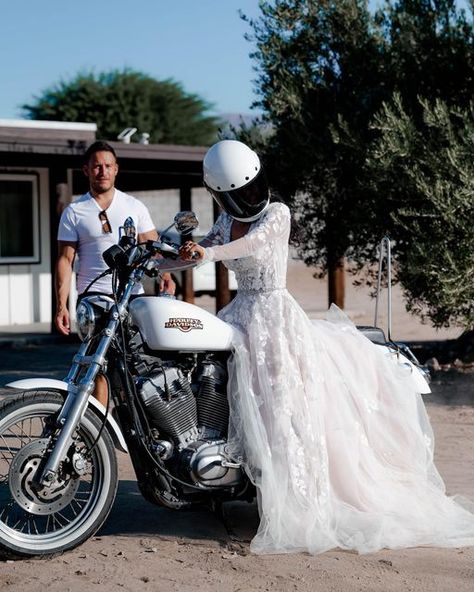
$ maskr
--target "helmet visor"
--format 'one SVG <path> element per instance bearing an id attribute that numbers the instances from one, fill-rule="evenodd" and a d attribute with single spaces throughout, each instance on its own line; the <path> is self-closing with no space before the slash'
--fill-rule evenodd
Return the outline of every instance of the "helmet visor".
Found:
<path id="1" fill-rule="evenodd" d="M 223 210 L 232 217 L 240 220 L 244 220 L 254 218 L 260 214 L 264 210 L 268 203 L 269 197 L 268 185 L 262 169 L 257 176 L 249 183 L 239 188 L 228 191 L 217 191 L 206 185 L 207 189 Z"/>

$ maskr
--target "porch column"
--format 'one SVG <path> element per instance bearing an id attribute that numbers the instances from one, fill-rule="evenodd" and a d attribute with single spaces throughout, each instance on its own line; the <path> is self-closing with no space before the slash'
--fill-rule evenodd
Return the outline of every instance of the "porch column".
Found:
<path id="1" fill-rule="evenodd" d="M 339 308 L 344 309 L 345 299 L 345 258 L 343 257 L 337 259 L 333 259 L 329 258 L 328 265 L 328 303 L 329 307 L 333 303 L 337 305 Z"/>
<path id="2" fill-rule="evenodd" d="M 228 271 L 222 262 L 216 262 L 215 265 L 216 289 L 216 313 L 230 302 L 231 298 L 229 287 L 229 282 Z M 213 207 L 214 221 L 216 220 L 219 214 L 219 208 L 216 201 L 213 198 Z"/>
<path id="3" fill-rule="evenodd" d="M 182 271 L 182 283 L 183 300 L 190 303 L 194 303 L 194 295 L 193 280 L 192 269 Z M 188 211 L 192 209 L 191 202 L 191 188 L 188 186 L 182 186 L 180 189 L 180 211 Z M 186 235 L 186 240 L 192 240 L 192 235 Z M 184 242 L 183 238 L 181 242 Z"/>
<path id="4" fill-rule="evenodd" d="M 68 204 L 67 168 L 60 167 L 56 166 L 49 169 L 49 185 L 50 207 L 50 251 L 51 271 L 52 287 L 51 310 L 51 333 L 57 332 L 54 322 L 57 303 L 55 289 L 55 273 L 56 261 L 58 253 L 57 242 L 57 234 L 60 217 L 63 210 Z"/>

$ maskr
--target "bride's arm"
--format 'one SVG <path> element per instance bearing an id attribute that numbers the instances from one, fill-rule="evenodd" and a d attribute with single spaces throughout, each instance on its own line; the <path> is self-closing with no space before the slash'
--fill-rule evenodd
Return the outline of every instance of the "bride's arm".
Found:
<path id="1" fill-rule="evenodd" d="M 211 229 L 208 233 L 199 243 L 202 247 L 207 247 L 215 245 L 219 245 L 224 242 L 225 216 L 222 212 L 218 217 L 216 221 Z"/>
<path id="2" fill-rule="evenodd" d="M 288 240 L 290 225 L 290 212 L 287 206 L 281 203 L 275 203 L 270 206 L 261 223 L 257 226 L 249 231 L 245 236 L 229 243 L 213 246 L 207 246 L 204 250 L 204 260 L 211 261 L 219 261 L 247 257 L 258 251 L 270 241 L 277 238 Z"/>
<path id="3" fill-rule="evenodd" d="M 205 252 L 205 247 L 209 247 L 222 244 L 224 243 L 224 239 L 226 223 L 230 223 L 227 219 L 228 216 L 222 212 L 218 217 L 212 228 L 202 240 L 198 243 L 191 241 L 187 241 L 181 246 L 179 251 L 181 258 L 185 261 L 190 261 L 194 260 L 197 263 L 201 264 L 204 262 Z"/>

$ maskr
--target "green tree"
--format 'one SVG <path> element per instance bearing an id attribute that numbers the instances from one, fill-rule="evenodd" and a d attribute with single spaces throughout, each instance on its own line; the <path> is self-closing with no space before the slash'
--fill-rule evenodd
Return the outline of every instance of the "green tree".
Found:
<path id="1" fill-rule="evenodd" d="M 398 92 L 401 96 L 406 109 L 422 118 L 422 111 L 418 100 L 419 96 L 433 100 L 439 97 L 451 105 L 467 107 L 471 101 L 474 82 L 474 61 L 472 16 L 469 21 L 465 11 L 459 8 L 457 0 L 402 0 L 390 1 L 386 0 L 383 8 L 375 13 L 375 20 L 380 30 L 384 43 L 383 54 L 389 90 Z"/>
<path id="2" fill-rule="evenodd" d="M 384 224 L 396 244 L 397 261 L 396 270 L 397 278 L 403 286 L 409 309 L 432 322 L 437 327 L 459 324 L 471 329 L 474 325 L 474 171 L 472 165 L 474 158 L 474 106 L 466 110 L 448 106 L 438 98 L 433 104 L 421 99 L 422 123 L 415 124 L 414 118 L 408 114 L 402 105 L 401 97 L 396 95 L 392 105 L 385 105 L 373 123 L 379 134 L 367 162 L 365 171 L 374 191 L 373 207 L 378 209 L 377 216 Z M 376 200 L 377 195 L 383 196 L 383 200 Z"/>
<path id="3" fill-rule="evenodd" d="M 307 264 L 318 267 L 322 274 L 336 272 L 342 258 L 349 249 L 362 213 L 355 205 L 359 195 L 355 191 L 357 175 L 364 161 L 369 120 L 384 98 L 383 86 L 375 83 L 383 78 L 379 40 L 374 32 L 366 0 L 330 0 L 324 1 L 278 0 L 274 2 L 260 2 L 261 16 L 256 20 L 247 19 L 252 29 L 249 39 L 256 45 L 253 57 L 257 63 L 258 106 L 263 110 L 266 121 L 272 125 L 274 132 L 266 154 L 270 176 L 280 194 L 287 197 L 294 211 L 298 229 L 300 253 Z M 338 138 L 342 132 L 347 141 L 341 143 Z"/>
<path id="4" fill-rule="evenodd" d="M 160 81 L 140 72 L 126 69 L 122 71 L 115 70 L 98 74 L 79 74 L 70 81 L 62 81 L 46 90 L 30 104 L 22 106 L 26 116 L 31 119 L 42 120 L 73 121 L 87 121 L 96 123 L 98 127 L 98 137 L 114 141 L 124 128 L 132 126 L 150 134 L 150 142 L 157 143 L 200 145 L 207 145 L 215 140 L 218 123 L 217 119 L 206 114 L 211 106 L 194 94 L 187 94 L 179 83 L 169 80 Z"/>
<path id="5" fill-rule="evenodd" d="M 289 201 L 294 211 L 300 253 L 307 264 L 315 267 L 320 275 L 335 269 L 343 256 L 362 265 L 374 261 L 376 244 L 396 218 L 391 215 L 392 202 L 385 200 L 382 186 L 378 189 L 367 174 L 366 162 L 371 156 L 374 142 L 382 131 L 380 127 L 371 125 L 382 106 L 398 91 L 404 110 L 421 134 L 424 130 L 424 115 L 418 97 L 432 100 L 441 99 L 451 106 L 459 105 L 466 109 L 473 92 L 474 64 L 472 17 L 457 8 L 454 0 L 389 0 L 374 14 L 370 14 L 366 0 L 275 0 L 271 2 L 260 1 L 261 16 L 256 20 L 247 19 L 252 31 L 248 37 L 255 45 L 253 56 L 256 63 L 258 100 L 256 104 L 263 110 L 265 119 L 273 126 L 274 134 L 265 153 L 271 177 L 279 193 Z"/>

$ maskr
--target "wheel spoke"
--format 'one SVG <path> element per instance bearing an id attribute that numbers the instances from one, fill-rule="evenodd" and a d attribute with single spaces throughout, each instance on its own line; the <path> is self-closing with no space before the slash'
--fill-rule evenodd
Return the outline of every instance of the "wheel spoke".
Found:
<path id="1" fill-rule="evenodd" d="M 23 428 L 24 421 L 23 421 L 18 425 L 19 429 L 20 447 L 21 448 L 22 448 L 31 440 Z M 23 442 L 25 438 L 26 442 Z"/>
<path id="2" fill-rule="evenodd" d="M 70 508 L 73 513 L 76 518 L 82 510 L 84 506 L 84 504 L 82 505 L 78 502 L 76 498 L 71 499 Z M 78 507 L 78 511 L 73 507 L 76 506 Z"/>
<path id="3" fill-rule="evenodd" d="M 0 514 L 0 520 L 4 521 L 3 520 L 3 516 L 6 515 L 5 525 L 6 524 L 8 524 L 9 509 L 11 509 L 15 506 L 15 502 L 13 498 L 10 498 L 10 502 L 8 502 L 2 510 Z"/>
<path id="4" fill-rule="evenodd" d="M 3 434 L 0 434 L 0 436 L 5 445 L 6 448 L 9 453 L 10 453 L 12 459 L 14 455 Z M 6 456 L 5 455 L 4 448 L 2 447 L 0 447 L 0 451 L 2 455 L 2 456 L 8 463 L 8 460 Z"/>

